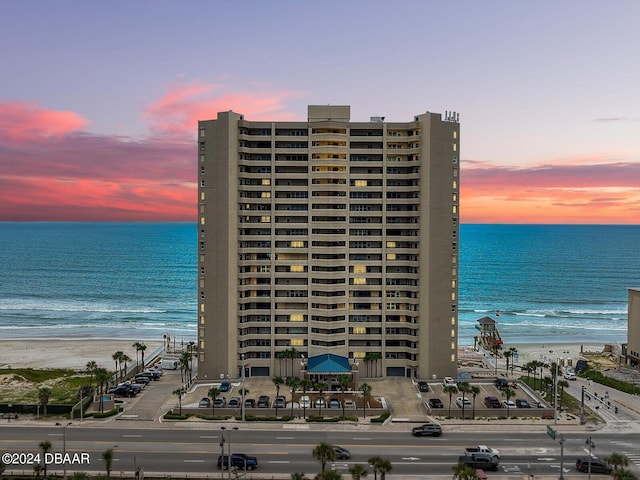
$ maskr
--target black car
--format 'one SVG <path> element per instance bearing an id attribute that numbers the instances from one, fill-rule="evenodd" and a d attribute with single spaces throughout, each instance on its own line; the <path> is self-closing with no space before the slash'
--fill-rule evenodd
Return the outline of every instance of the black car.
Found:
<path id="1" fill-rule="evenodd" d="M 239 469 L 247 470 L 251 470 L 256 469 L 258 464 L 256 456 L 251 456 L 244 454 L 231 454 L 231 467 Z M 218 458 L 217 465 L 219 469 L 223 468 L 228 469 L 229 465 L 229 455 L 220 455 Z"/>
<path id="2" fill-rule="evenodd" d="M 605 462 L 595 457 L 590 457 L 590 460 L 588 456 L 579 457 L 576 461 L 576 467 L 578 471 L 585 473 L 589 473 L 589 463 L 591 473 L 601 473 L 610 474 L 612 471 L 612 467 Z"/>
<path id="3" fill-rule="evenodd" d="M 531 406 L 527 400 L 523 399 L 516 399 L 516 406 L 519 408 L 531 408 Z"/>
<path id="4" fill-rule="evenodd" d="M 440 424 L 425 424 L 420 426 L 412 428 L 412 436 L 442 436 L 442 430 Z"/>
<path id="5" fill-rule="evenodd" d="M 429 386 L 427 382 L 425 381 L 418 381 L 417 384 L 418 388 L 420 392 L 429 392 Z"/>
<path id="6" fill-rule="evenodd" d="M 342 447 L 338 446 L 333 446 L 333 450 L 336 456 L 336 459 L 341 460 L 349 459 L 350 457 L 350 452 L 346 449 Z"/>
<path id="7" fill-rule="evenodd" d="M 444 408 L 444 405 L 442 401 L 438 398 L 433 398 L 429 399 L 428 403 L 431 408 L 434 408 L 439 409 Z"/>
<path id="8" fill-rule="evenodd" d="M 124 386 L 120 386 L 112 388 L 106 393 L 108 393 L 118 397 L 132 397 L 136 395 L 136 393 L 134 390 L 123 385 Z"/>
<path id="9" fill-rule="evenodd" d="M 494 396 L 488 396 L 484 398 L 484 402 L 485 407 L 490 408 L 501 408 L 502 406 L 498 398 Z"/>
<path id="10" fill-rule="evenodd" d="M 495 382 L 494 383 L 497 388 L 501 390 L 509 387 L 509 383 L 507 379 L 505 378 L 496 378 Z"/>
<path id="11" fill-rule="evenodd" d="M 273 408 L 285 408 L 286 404 L 286 399 L 285 397 L 280 395 L 281 396 L 276 396 L 273 403 Z"/>
<path id="12" fill-rule="evenodd" d="M 256 404 L 256 403 L 255 399 L 249 398 L 247 400 L 246 398 L 244 404 L 245 408 L 255 408 Z"/>
<path id="13" fill-rule="evenodd" d="M 258 399 L 257 406 L 259 408 L 267 408 L 269 407 L 270 401 L 269 396 L 265 395 L 261 395 Z"/>

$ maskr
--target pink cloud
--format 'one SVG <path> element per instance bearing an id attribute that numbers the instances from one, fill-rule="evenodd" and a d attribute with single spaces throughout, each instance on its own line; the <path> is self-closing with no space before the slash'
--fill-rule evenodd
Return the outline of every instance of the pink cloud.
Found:
<path id="1" fill-rule="evenodd" d="M 78 131 L 87 126 L 88 122 L 75 112 L 57 111 L 43 109 L 31 102 L 14 102 L 4 103 L 0 102 L 0 139 L 19 141 L 30 139 L 34 141 L 42 138 L 59 137 L 69 133 Z"/>
<path id="2" fill-rule="evenodd" d="M 197 120 L 202 120 L 216 118 L 218 112 L 233 110 L 257 121 L 265 119 L 274 120 L 283 120 L 292 117 L 291 113 L 287 109 L 285 100 L 297 96 L 297 92 L 263 92 L 257 87 L 250 92 L 227 92 L 224 86 L 217 84 L 207 84 L 197 81 L 191 83 L 175 84 L 170 87 L 165 95 L 145 109 L 145 117 L 151 124 L 153 130 L 160 131 L 183 132 L 193 134 L 197 128 Z"/>

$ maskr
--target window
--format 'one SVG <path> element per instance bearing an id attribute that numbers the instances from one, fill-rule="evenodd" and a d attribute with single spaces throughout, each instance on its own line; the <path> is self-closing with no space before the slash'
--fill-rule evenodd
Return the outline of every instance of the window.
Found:
<path id="1" fill-rule="evenodd" d="M 354 273 L 365 273 L 366 271 L 366 266 L 364 265 L 354 265 L 353 269 Z"/>
<path id="2" fill-rule="evenodd" d="M 354 278 L 353 284 L 356 285 L 366 285 L 366 278 L 362 277 L 356 277 L 358 278 Z"/>
<path id="3" fill-rule="evenodd" d="M 261 192 L 261 198 L 271 198 L 271 192 Z"/>
<path id="4" fill-rule="evenodd" d="M 263 215 L 265 216 L 261 216 L 261 223 L 270 223 L 271 221 L 271 216 L 267 215 Z"/>
<path id="5" fill-rule="evenodd" d="M 304 319 L 303 314 L 291 314 L 289 320 L 292 321 L 298 322 L 303 320 Z"/>
<path id="6" fill-rule="evenodd" d="M 353 333 L 356 334 L 366 334 L 366 327 L 360 326 L 356 326 L 358 327 L 353 327 Z"/>
<path id="7" fill-rule="evenodd" d="M 293 272 L 304 272 L 304 266 L 302 265 L 293 265 L 290 267 L 290 271 Z"/>
<path id="8" fill-rule="evenodd" d="M 296 248 L 300 248 L 304 247 L 304 242 L 302 241 L 291 241 L 290 244 L 291 247 Z"/>
<path id="9" fill-rule="evenodd" d="M 386 259 L 389 260 L 396 260 L 396 254 L 394 253 L 387 253 L 386 255 Z"/>
<path id="10" fill-rule="evenodd" d="M 303 346 L 304 344 L 304 339 L 298 338 L 292 338 L 290 341 L 290 345 L 293 346 Z"/>
<path id="11" fill-rule="evenodd" d="M 262 184 L 263 186 L 267 186 L 271 185 L 271 180 L 269 179 L 262 179 L 261 185 Z"/>
<path id="12" fill-rule="evenodd" d="M 394 241 L 387 241 L 386 243 L 386 247 L 389 248 L 395 248 L 396 246 L 396 242 Z"/>
<path id="13" fill-rule="evenodd" d="M 354 186 L 359 187 L 366 187 L 368 184 L 367 180 L 355 180 L 354 182 Z"/>

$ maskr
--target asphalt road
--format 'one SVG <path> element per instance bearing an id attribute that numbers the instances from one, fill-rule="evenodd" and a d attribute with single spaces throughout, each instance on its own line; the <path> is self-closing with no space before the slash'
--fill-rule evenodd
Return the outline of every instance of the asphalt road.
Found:
<path id="1" fill-rule="evenodd" d="M 379 455 L 391 461 L 394 475 L 450 475 L 452 467 L 466 447 L 484 443 L 500 450 L 501 458 L 498 474 L 517 475 L 558 476 L 560 469 L 560 445 L 543 432 L 446 433 L 440 438 L 415 438 L 410 435 L 408 427 L 406 432 L 370 431 L 335 432 L 306 430 L 249 430 L 246 425 L 231 433 L 232 451 L 236 453 L 247 453 L 258 457 L 259 466 L 255 473 L 272 475 L 304 472 L 310 475 L 320 471 L 320 466 L 311 455 L 312 449 L 321 442 L 327 442 L 350 449 L 352 455 L 349 460 L 337 462 L 331 467 L 346 474 L 348 467 L 358 463 L 366 466 L 368 457 Z M 19 452 L 37 454 L 39 443 L 48 439 L 52 444 L 52 452 L 73 454 L 88 453 L 89 464 L 67 462 L 67 472 L 81 471 L 92 472 L 105 471 L 101 455 L 107 448 L 114 448 L 115 456 L 113 471 L 114 476 L 120 472 L 132 473 L 136 466 L 143 466 L 146 473 L 173 474 L 189 474 L 202 473 L 213 476 L 222 475 L 215 465 L 221 450 L 221 433 L 220 429 L 120 428 L 89 428 L 73 425 L 68 428 L 65 443 L 61 427 L 13 426 L 0 430 L 0 448 L 1 452 Z M 640 433 L 592 433 L 596 454 L 601 458 L 613 452 L 626 454 L 632 458 L 631 469 L 640 473 L 640 457 L 637 450 Z M 576 456 L 587 454 L 585 433 L 565 434 L 563 467 L 565 474 L 577 474 L 574 465 Z M 8 471 L 32 473 L 32 465 L 10 465 Z M 50 472 L 62 472 L 62 466 L 53 464 L 48 467 Z M 229 446 L 225 443 L 225 453 Z"/>

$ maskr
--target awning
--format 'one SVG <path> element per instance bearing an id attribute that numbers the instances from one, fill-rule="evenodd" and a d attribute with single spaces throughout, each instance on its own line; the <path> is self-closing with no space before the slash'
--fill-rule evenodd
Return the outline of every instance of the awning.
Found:
<path id="1" fill-rule="evenodd" d="M 351 373 L 351 369 L 348 358 L 328 353 L 311 357 L 308 360 L 307 373 L 316 374 L 340 374 Z"/>

